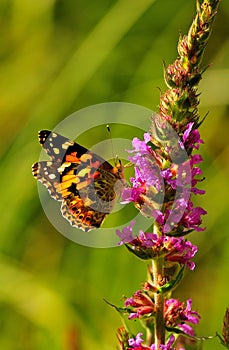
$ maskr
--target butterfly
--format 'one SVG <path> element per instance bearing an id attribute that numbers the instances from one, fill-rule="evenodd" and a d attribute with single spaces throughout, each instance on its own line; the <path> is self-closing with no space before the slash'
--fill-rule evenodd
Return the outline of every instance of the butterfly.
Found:
<path id="1" fill-rule="evenodd" d="M 61 207 L 61 212 L 64 218 L 68 220 L 72 226 L 79 228 L 86 232 L 100 227 L 106 217 L 113 209 L 116 196 L 121 194 L 124 183 L 123 167 L 120 160 L 117 160 L 114 167 L 103 158 L 71 140 L 55 132 L 42 129 L 39 133 L 39 141 L 43 148 L 51 159 L 50 161 L 41 161 L 32 165 L 32 175 L 45 186 L 52 197 L 56 200 L 62 202 Z"/>

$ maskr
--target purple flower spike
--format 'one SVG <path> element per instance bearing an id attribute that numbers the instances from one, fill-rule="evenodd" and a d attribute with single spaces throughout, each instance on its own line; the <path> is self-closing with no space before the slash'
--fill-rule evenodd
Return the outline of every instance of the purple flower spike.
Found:
<path id="1" fill-rule="evenodd" d="M 197 251 L 197 247 L 184 238 L 195 229 L 197 232 L 205 230 L 202 226 L 203 217 L 207 212 L 202 208 L 193 204 L 193 195 L 201 195 L 206 192 L 198 185 L 204 180 L 200 166 L 203 159 L 200 154 L 194 154 L 204 142 L 200 136 L 199 129 L 205 118 L 201 118 L 198 110 L 200 102 L 198 88 L 204 70 L 201 64 L 202 56 L 208 40 L 212 25 L 220 0 L 196 1 L 196 14 L 187 35 L 180 36 L 178 46 L 178 56 L 173 63 L 168 66 L 164 65 L 164 79 L 168 89 L 160 94 L 159 114 L 153 113 L 151 119 L 151 134 L 146 133 L 143 141 L 135 137 L 132 142 L 133 151 L 129 151 L 129 160 L 133 163 L 135 174 L 130 180 L 130 186 L 124 190 L 122 195 L 123 203 L 133 202 L 141 214 L 151 219 L 148 228 L 149 232 L 142 227 L 137 236 L 133 235 L 133 221 L 128 227 L 116 232 L 121 240 L 120 244 L 124 244 L 127 250 L 143 260 L 152 260 L 147 266 L 147 279 L 140 290 L 136 291 L 130 298 L 125 298 L 125 306 L 117 309 L 121 314 L 128 315 L 129 320 L 141 321 L 148 334 L 145 342 L 143 332 L 133 336 L 127 331 L 120 331 L 119 336 L 120 350 L 185 350 L 186 345 L 191 348 L 198 347 L 199 338 L 195 337 L 194 326 L 200 322 L 200 314 L 192 309 L 192 299 L 182 302 L 176 299 L 168 299 L 181 282 L 185 268 L 192 270 L 196 267 L 193 259 Z M 217 334 L 223 345 L 227 345 L 228 322 L 224 318 L 223 331 L 223 337 Z"/>

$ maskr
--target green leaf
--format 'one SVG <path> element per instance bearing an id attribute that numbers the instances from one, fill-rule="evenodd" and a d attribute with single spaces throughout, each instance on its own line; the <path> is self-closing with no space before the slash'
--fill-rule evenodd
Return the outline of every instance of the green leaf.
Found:
<path id="1" fill-rule="evenodd" d="M 122 307 L 118 307 L 115 305 L 111 303 L 105 299 L 103 299 L 108 305 L 115 309 L 118 313 L 123 314 L 128 314 L 130 311 L 128 308 Z M 127 311 L 129 310 L 129 312 Z"/>
<path id="2" fill-rule="evenodd" d="M 132 253 L 141 259 L 146 260 L 153 258 L 151 257 L 151 253 L 153 251 L 149 249 L 147 250 L 148 249 L 142 250 L 144 249 L 138 249 L 136 246 L 135 249 L 131 249 L 133 248 L 127 244 L 125 244 L 126 248 Z"/>
<path id="3" fill-rule="evenodd" d="M 180 270 L 176 277 L 176 279 L 172 280 L 168 283 L 167 283 L 161 287 L 159 288 L 158 289 L 158 293 L 167 293 L 173 289 L 178 285 L 181 280 L 183 276 L 184 266 L 180 269 Z"/>
<path id="4" fill-rule="evenodd" d="M 177 328 L 173 327 L 169 327 L 165 326 L 166 330 L 170 332 L 172 332 L 178 334 L 182 334 L 182 335 L 187 337 L 193 339 L 200 341 L 204 341 L 212 339 L 216 337 L 216 335 L 208 336 L 191 336 L 187 334 L 181 330 Z"/>

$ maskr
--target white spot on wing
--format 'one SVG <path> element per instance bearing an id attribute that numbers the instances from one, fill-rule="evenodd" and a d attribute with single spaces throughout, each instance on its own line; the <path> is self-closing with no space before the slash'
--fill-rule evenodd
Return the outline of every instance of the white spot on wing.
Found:
<path id="1" fill-rule="evenodd" d="M 60 152 L 58 148 L 53 148 L 54 153 L 58 155 Z"/>

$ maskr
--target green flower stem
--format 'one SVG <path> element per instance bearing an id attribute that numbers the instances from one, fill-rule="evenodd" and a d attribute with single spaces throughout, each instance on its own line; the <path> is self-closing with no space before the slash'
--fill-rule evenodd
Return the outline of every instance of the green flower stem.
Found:
<path id="1" fill-rule="evenodd" d="M 160 345 L 165 343 L 165 338 L 164 315 L 164 297 L 163 293 L 154 293 L 155 312 L 154 329 L 154 333 L 148 334 L 148 341 L 149 345 L 155 342 L 156 350 L 160 350 Z M 164 273 L 164 257 L 159 257 L 152 260 L 152 269 L 153 283 L 157 290 L 163 285 Z M 161 235 L 160 229 L 158 224 L 154 222 L 153 228 L 154 226 L 153 232 L 159 236 Z"/>
<path id="2" fill-rule="evenodd" d="M 156 310 L 154 333 L 154 340 L 156 348 L 156 350 L 160 350 L 160 346 L 161 344 L 165 344 L 165 337 L 164 316 L 164 297 L 163 293 L 155 293 L 154 296 L 154 301 Z M 163 269 L 164 263 L 164 259 L 165 258 L 161 257 L 152 261 L 152 268 L 154 281 L 154 285 L 159 288 L 163 285 L 164 267 Z"/>

